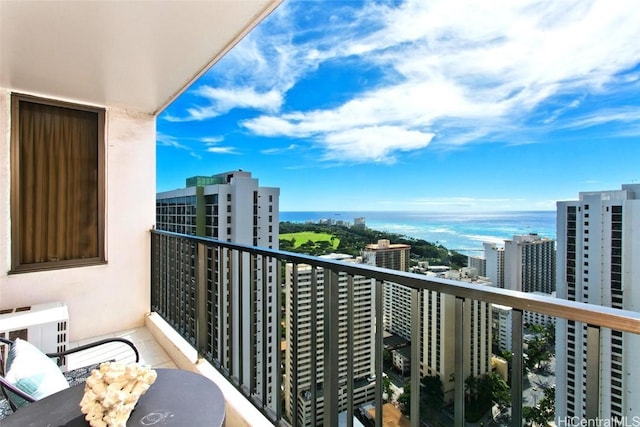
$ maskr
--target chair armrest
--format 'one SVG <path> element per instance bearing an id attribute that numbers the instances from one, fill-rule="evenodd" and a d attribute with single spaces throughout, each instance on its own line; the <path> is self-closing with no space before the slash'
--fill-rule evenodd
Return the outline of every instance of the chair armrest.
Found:
<path id="1" fill-rule="evenodd" d="M 111 343 L 115 342 L 119 342 L 125 344 L 131 348 L 135 355 L 135 362 L 139 362 L 139 353 L 137 349 L 134 344 L 130 341 L 126 339 L 122 338 L 115 337 L 113 338 L 108 338 L 84 345 L 73 348 L 62 352 L 52 353 L 47 353 L 46 356 L 53 358 L 57 357 L 57 358 L 65 356 L 102 345 Z"/>
<path id="2" fill-rule="evenodd" d="M 6 394 L 8 392 L 12 392 L 12 393 L 29 402 L 33 402 L 36 400 L 32 396 L 28 394 L 16 387 L 2 376 L 0 374 L 0 387 L 2 390 L 2 396 L 9 398 Z M 7 399 L 10 403 L 11 408 L 14 410 L 16 409 L 11 402 L 11 399 Z"/>

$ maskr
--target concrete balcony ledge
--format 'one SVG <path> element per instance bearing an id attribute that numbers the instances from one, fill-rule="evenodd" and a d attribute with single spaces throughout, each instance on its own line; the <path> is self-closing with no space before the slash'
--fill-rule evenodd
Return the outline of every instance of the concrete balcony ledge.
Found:
<path id="1" fill-rule="evenodd" d="M 199 358 L 196 350 L 156 313 L 150 313 L 145 320 L 145 326 L 159 344 L 173 361 L 178 368 L 202 374 L 216 383 L 223 393 L 226 401 L 226 418 L 225 423 L 226 427 L 273 426 L 272 422 L 267 418 L 220 373 L 206 360 Z"/>

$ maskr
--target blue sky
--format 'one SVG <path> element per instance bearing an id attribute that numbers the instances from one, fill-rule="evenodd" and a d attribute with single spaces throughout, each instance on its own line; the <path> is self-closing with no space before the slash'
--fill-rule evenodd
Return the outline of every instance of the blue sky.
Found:
<path id="1" fill-rule="evenodd" d="M 281 188 L 281 211 L 414 210 L 444 212 L 514 210 L 555 210 L 555 201 L 576 199 L 580 191 L 619 189 L 622 183 L 640 182 L 640 5 L 635 1 L 587 1 L 416 0 L 404 2 L 312 1 L 286 1 L 173 103 L 158 117 L 157 190 L 162 191 L 183 187 L 185 178 L 242 169 L 251 172 L 261 185 Z"/>

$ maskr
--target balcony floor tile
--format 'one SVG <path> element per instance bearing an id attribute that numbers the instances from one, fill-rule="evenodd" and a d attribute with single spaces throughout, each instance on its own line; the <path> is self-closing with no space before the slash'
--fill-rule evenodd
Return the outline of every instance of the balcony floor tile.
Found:
<path id="1" fill-rule="evenodd" d="M 129 330 L 116 332 L 105 335 L 82 340 L 70 343 L 69 348 L 73 348 L 106 338 L 120 337 L 132 341 L 140 353 L 140 363 L 147 365 L 153 368 L 176 368 L 175 364 L 154 338 L 145 326 Z M 98 348 L 85 351 L 77 354 L 73 354 L 68 357 L 67 366 L 69 370 L 113 359 L 128 362 L 134 362 L 133 354 L 126 346 L 117 343 L 101 346 Z"/>

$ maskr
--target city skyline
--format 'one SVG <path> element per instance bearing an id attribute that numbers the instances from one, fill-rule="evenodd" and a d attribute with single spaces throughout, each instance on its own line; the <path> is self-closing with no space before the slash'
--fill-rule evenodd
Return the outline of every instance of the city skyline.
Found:
<path id="1" fill-rule="evenodd" d="M 555 201 L 572 198 L 577 192 L 618 188 L 621 183 L 636 183 L 640 177 L 634 163 L 640 152 L 640 48 L 635 41 L 640 11 L 632 2 L 620 2 L 615 9 L 605 2 L 520 3 L 516 6 L 493 2 L 460 5 L 456 2 L 339 2 L 287 1 L 169 106 L 158 118 L 157 191 L 168 191 L 183 186 L 185 177 L 238 169 L 250 171 L 266 185 L 281 188 L 281 211 L 314 210 L 405 210 L 448 211 L 555 210 Z"/>

